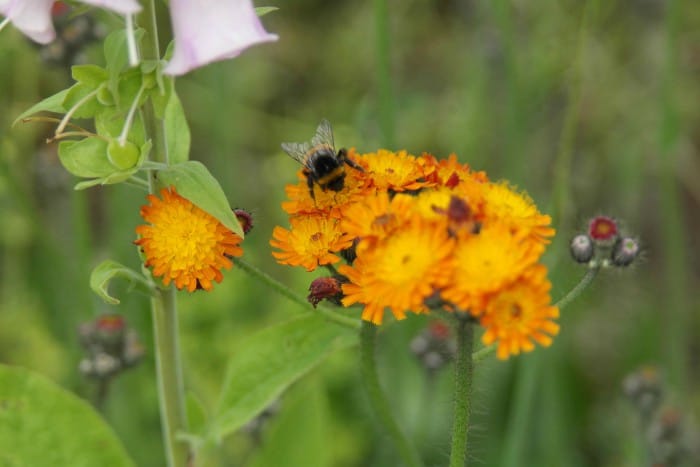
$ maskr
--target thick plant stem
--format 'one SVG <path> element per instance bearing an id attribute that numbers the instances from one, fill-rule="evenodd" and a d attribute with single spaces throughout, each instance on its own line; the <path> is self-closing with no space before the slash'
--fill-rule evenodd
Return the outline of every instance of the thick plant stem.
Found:
<path id="1" fill-rule="evenodd" d="M 363 321 L 360 334 L 361 369 L 362 375 L 371 406 L 377 418 L 382 425 L 397 451 L 404 464 L 409 467 L 419 467 L 423 465 L 415 448 L 404 435 L 392 414 L 386 397 L 380 386 L 377 372 L 375 355 L 376 337 L 376 325 L 370 322 Z"/>
<path id="2" fill-rule="evenodd" d="M 154 340 L 161 419 L 167 462 L 168 467 L 187 467 L 189 459 L 189 448 L 186 442 L 177 439 L 177 433 L 186 429 L 186 416 L 184 400 L 184 387 L 182 374 L 178 338 L 178 326 L 175 289 L 171 287 L 166 290 L 161 290 L 152 300 L 152 309 L 154 332 Z"/>
<path id="3" fill-rule="evenodd" d="M 172 286 L 167 289 L 158 291 L 151 301 L 154 331 L 156 367 L 162 429 L 168 467 L 188 467 L 190 459 L 190 451 L 187 443 L 177 439 L 177 433 L 187 431 L 187 423 L 184 398 L 184 390 L 178 333 L 178 322 L 175 290 Z M 141 111 L 147 132 L 153 144 L 150 161 L 168 164 L 167 146 L 163 121 L 156 116 L 153 103 L 149 98 Z M 145 59 L 155 60 L 160 58 L 155 4 L 155 0 L 146 0 L 144 4 L 141 25 L 146 31 L 143 42 L 142 54 Z M 153 193 L 161 189 L 154 170 L 149 178 L 149 191 Z"/>
<path id="4" fill-rule="evenodd" d="M 454 412 L 452 441 L 449 467 L 464 467 L 467 457 L 467 447 L 471 406 L 471 401 L 473 370 L 472 354 L 474 338 L 473 324 L 470 320 L 458 318 L 456 328 L 457 350 L 456 359 L 454 365 Z"/>

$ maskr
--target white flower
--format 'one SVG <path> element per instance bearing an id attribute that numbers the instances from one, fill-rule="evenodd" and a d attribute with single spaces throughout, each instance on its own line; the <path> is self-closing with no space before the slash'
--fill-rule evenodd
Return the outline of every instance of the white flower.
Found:
<path id="1" fill-rule="evenodd" d="M 266 32 L 261 23 L 250 0 L 170 0 L 170 9 L 175 40 L 173 57 L 164 70 L 166 74 L 179 75 L 212 62 L 235 57 L 248 47 L 259 43 L 277 40 L 278 36 Z"/>
<path id="2" fill-rule="evenodd" d="M 0 13 L 6 17 L 0 25 L 0 29 L 10 22 L 24 34 L 34 41 L 43 44 L 50 43 L 55 37 L 55 32 L 52 21 L 51 12 L 54 0 L 0 0 Z M 82 0 L 82 3 L 109 9 L 123 15 L 130 15 L 139 12 L 141 8 L 137 0 Z"/>

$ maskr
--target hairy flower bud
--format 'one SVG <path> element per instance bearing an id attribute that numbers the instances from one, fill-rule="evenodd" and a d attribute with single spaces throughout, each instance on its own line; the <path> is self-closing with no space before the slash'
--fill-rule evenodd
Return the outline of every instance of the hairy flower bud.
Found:
<path id="1" fill-rule="evenodd" d="M 628 266 L 635 260 L 638 255 L 640 250 L 639 243 L 636 239 L 629 237 L 622 237 L 617 240 L 613 249 L 611 258 L 613 263 L 615 266 L 624 267 Z"/>
<path id="2" fill-rule="evenodd" d="M 575 261 L 579 263 L 588 263 L 593 258 L 594 252 L 594 245 L 590 237 L 584 234 L 579 234 L 573 238 L 570 244 L 570 252 Z"/>

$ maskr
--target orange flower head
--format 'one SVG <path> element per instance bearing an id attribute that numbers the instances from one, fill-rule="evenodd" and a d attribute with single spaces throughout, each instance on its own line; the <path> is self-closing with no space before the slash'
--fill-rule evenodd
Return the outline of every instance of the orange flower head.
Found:
<path id="1" fill-rule="evenodd" d="M 278 226 L 273 229 L 273 238 L 270 242 L 271 246 L 280 250 L 271 253 L 279 263 L 295 266 L 302 266 L 308 271 L 313 271 L 317 266 L 337 263 L 341 258 L 334 253 L 350 247 L 353 241 L 352 237 L 344 234 L 339 229 L 339 220 L 321 216 L 302 216 L 290 218 L 291 231 Z"/>
<path id="2" fill-rule="evenodd" d="M 358 170 L 350 169 L 345 171 L 345 176 L 343 189 L 339 191 L 323 190 L 316 184 L 313 185 L 315 199 L 310 195 L 306 177 L 300 169 L 297 174 L 298 183 L 293 185 L 287 185 L 285 189 L 288 200 L 282 203 L 282 209 L 290 215 L 309 214 L 316 215 L 321 214 L 331 217 L 338 218 L 345 217 L 344 209 L 351 204 L 364 198 L 368 190 L 368 182 L 367 174 Z M 354 150 L 350 149 L 348 157 L 357 161 Z"/>
<path id="3" fill-rule="evenodd" d="M 152 274 L 157 277 L 161 277 L 166 286 L 172 281 L 178 289 L 186 289 L 191 292 L 197 289 L 212 290 L 212 281 L 221 282 L 223 276 L 221 272 L 222 268 L 230 269 L 232 265 L 230 258 L 241 256 L 243 252 L 239 245 L 242 239 L 227 228 L 215 218 L 178 194 L 174 188 L 160 190 L 162 199 L 148 194 L 149 205 L 142 206 L 140 213 L 142 217 L 150 225 L 140 225 L 135 229 L 139 237 L 134 243 L 140 247 L 145 257 L 145 266 L 152 267 Z"/>
<path id="4" fill-rule="evenodd" d="M 496 293 L 488 299 L 485 310 L 479 322 L 487 329 L 482 337 L 483 344 L 488 345 L 497 342 L 497 355 L 499 359 L 505 359 L 509 356 L 531 351 L 535 348 L 533 341 L 545 347 L 551 345 L 552 339 L 559 331 L 559 325 L 553 321 L 560 315 L 557 307 L 551 305 L 549 292 L 551 285 L 546 276 L 547 272 L 546 267 L 540 264 L 536 264 L 523 273 L 521 277 Z"/>
<path id="5" fill-rule="evenodd" d="M 540 213 L 533 201 L 526 193 L 516 191 L 506 183 L 489 183 L 485 191 L 485 208 L 487 218 L 495 218 L 510 225 L 512 229 L 525 232 L 534 242 L 549 243 L 549 237 L 554 236 L 555 230 L 550 227 L 551 217 Z"/>
<path id="6" fill-rule="evenodd" d="M 444 230 L 430 228 L 430 225 L 417 219 L 376 245 L 373 249 L 360 253 L 352 266 L 342 265 L 338 271 L 347 277 L 351 283 L 343 284 L 344 297 L 342 301 L 345 306 L 360 302 L 365 304 L 363 319 L 381 324 L 385 308 L 389 308 L 397 319 L 404 319 L 406 311 L 421 313 L 428 311 L 423 302 L 450 277 L 450 273 L 448 259 L 451 255 L 454 242 Z"/>
<path id="7" fill-rule="evenodd" d="M 475 315 L 479 315 L 483 308 L 483 299 L 487 294 L 492 293 L 505 286 L 521 275 L 524 270 L 536 262 L 544 251 L 543 244 L 530 242 L 522 235 L 515 235 L 507 225 L 496 223 L 481 229 L 478 234 L 460 233 L 457 238 L 457 243 L 453 257 L 454 277 L 442 292 L 442 298 L 462 310 L 468 310 Z"/>
<path id="8" fill-rule="evenodd" d="M 432 184 L 426 180 L 426 167 L 423 161 L 418 159 L 414 156 L 409 154 L 405 151 L 393 152 L 381 149 L 374 153 L 362 154 L 359 159 L 361 163 L 366 169 L 376 188 L 380 191 L 386 191 L 391 190 L 395 192 L 416 190 Z"/>

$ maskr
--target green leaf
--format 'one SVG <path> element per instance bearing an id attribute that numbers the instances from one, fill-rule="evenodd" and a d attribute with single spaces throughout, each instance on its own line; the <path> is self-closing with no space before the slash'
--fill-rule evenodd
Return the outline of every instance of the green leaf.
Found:
<path id="1" fill-rule="evenodd" d="M 95 114 L 95 129 L 97 134 L 106 138 L 117 138 L 122 132 L 127 112 L 114 107 L 103 107 Z M 127 138 L 128 141 L 139 146 L 143 145 L 146 139 L 145 127 L 141 115 L 137 112 L 134 116 Z"/>
<path id="2" fill-rule="evenodd" d="M 71 71 L 73 79 L 78 82 L 84 84 L 92 89 L 96 89 L 106 81 L 107 81 L 109 76 L 106 70 L 96 65 L 87 64 L 85 65 L 75 65 L 71 67 Z"/>
<path id="3" fill-rule="evenodd" d="M 65 89 L 57 93 L 44 99 L 19 115 L 12 124 L 14 126 L 19 121 L 33 114 L 44 111 L 63 114 L 68 110 L 62 105 L 70 89 Z"/>
<path id="4" fill-rule="evenodd" d="M 355 332 L 342 327 L 330 324 L 322 316 L 311 314 L 268 328 L 254 335 L 241 345 L 229 364 L 220 400 L 209 430 L 208 435 L 218 440 L 240 428 L 276 399 L 284 390 L 320 363 L 335 350 L 356 344 L 357 336 Z"/>
<path id="5" fill-rule="evenodd" d="M 16 367 L 0 365 L 0 466 L 92 467 L 96 466 L 127 467 L 135 466 L 118 438 L 90 405 L 41 375 Z"/>
<path id="6" fill-rule="evenodd" d="M 92 118 L 102 106 L 97 99 L 97 90 L 81 83 L 77 83 L 69 88 L 62 104 L 67 112 L 73 110 L 72 118 Z"/>
<path id="7" fill-rule="evenodd" d="M 90 278 L 90 286 L 95 293 L 103 299 L 106 303 L 114 305 L 119 304 L 119 300 L 108 293 L 109 282 L 115 278 L 123 278 L 130 282 L 130 287 L 149 295 L 153 294 L 153 285 L 144 275 L 112 260 L 105 260 L 93 269 Z"/>
<path id="8" fill-rule="evenodd" d="M 176 186 L 178 194 L 187 199 L 197 206 L 217 219 L 225 226 L 242 238 L 245 237 L 240 224 L 232 211 L 225 195 L 217 180 L 211 174 L 204 165 L 197 161 L 188 161 L 170 166 L 165 169 L 158 171 L 157 177 L 164 186 Z"/>
<path id="9" fill-rule="evenodd" d="M 261 17 L 271 12 L 275 11 L 279 9 L 278 7 L 256 7 L 255 10 L 257 16 Z"/>
<path id="10" fill-rule="evenodd" d="M 59 145 L 58 150 L 59 158 L 65 169 L 74 175 L 85 178 L 104 177 L 118 171 L 107 159 L 107 142 L 98 138 L 86 138 L 79 141 L 62 141 Z"/>
<path id="11" fill-rule="evenodd" d="M 190 143 L 191 140 L 189 127 L 185 117 L 185 113 L 179 98 L 173 89 L 166 105 L 164 119 L 165 133 L 168 151 L 168 157 L 171 164 L 175 164 L 187 161 L 189 159 Z"/>
<path id="12" fill-rule="evenodd" d="M 104 52 L 108 77 L 109 89 L 118 103 L 122 101 L 119 93 L 119 83 L 121 74 L 128 64 L 128 55 L 126 34 L 126 30 L 115 30 L 108 35 L 104 41 Z M 135 30 L 134 36 L 138 46 L 145 32 L 140 28 Z"/>
<path id="13" fill-rule="evenodd" d="M 97 179 L 93 179 L 79 182 L 74 186 L 74 190 L 78 191 L 93 187 L 94 186 L 103 184 L 104 178 L 95 178 Z"/>
<path id="14" fill-rule="evenodd" d="M 317 381 L 312 384 L 304 384 L 303 390 L 296 390 L 301 388 L 295 388 L 290 396 L 283 399 L 281 405 L 281 412 L 269 422 L 271 426 L 265 432 L 265 441 L 260 447 L 257 454 L 251 462 L 249 467 L 288 466 L 307 466 L 322 467 L 331 465 L 330 460 L 331 444 L 335 441 L 332 437 L 333 433 L 329 430 L 327 402 L 323 387 Z"/>

